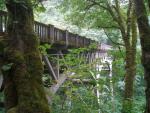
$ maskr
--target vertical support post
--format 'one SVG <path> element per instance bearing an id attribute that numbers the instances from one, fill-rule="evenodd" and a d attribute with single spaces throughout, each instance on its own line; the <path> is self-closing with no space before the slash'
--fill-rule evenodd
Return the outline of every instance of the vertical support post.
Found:
<path id="1" fill-rule="evenodd" d="M 81 47 L 81 38 L 82 40 L 81 36 L 78 35 L 78 47 Z"/>
<path id="2" fill-rule="evenodd" d="M 87 54 L 87 62 L 89 65 L 89 51 Z"/>
<path id="3" fill-rule="evenodd" d="M 91 43 L 91 39 L 89 39 L 89 46 Z"/>
<path id="4" fill-rule="evenodd" d="M 50 31 L 51 26 L 52 25 L 48 24 L 47 29 L 47 34 L 48 42 L 51 42 L 51 38 L 50 33 L 51 29 Z"/>
<path id="5" fill-rule="evenodd" d="M 87 44 L 89 47 L 90 43 L 90 39 L 87 39 Z"/>
<path id="6" fill-rule="evenodd" d="M 43 40 L 41 34 L 41 29 L 42 31 L 41 26 L 41 24 L 39 24 L 39 36 L 42 42 Z"/>
<path id="7" fill-rule="evenodd" d="M 68 37 L 68 31 L 66 29 L 66 46 L 70 45 L 69 44 Z"/>
<path id="8" fill-rule="evenodd" d="M 40 27 L 38 21 L 37 23 L 37 32 L 38 36 L 40 39 L 41 41 L 40 34 Z"/>
<path id="9" fill-rule="evenodd" d="M 87 38 L 83 37 L 83 47 L 86 47 L 86 39 Z"/>
<path id="10" fill-rule="evenodd" d="M 39 24 L 40 32 L 40 37 L 42 42 L 43 42 L 42 33 L 42 28 L 41 24 Z"/>
<path id="11" fill-rule="evenodd" d="M 57 30 L 56 34 L 57 32 L 56 37 L 57 41 L 61 40 L 60 39 L 60 30 L 58 28 Z"/>
<path id="12" fill-rule="evenodd" d="M 54 26 L 49 24 L 50 29 L 49 33 L 50 31 L 50 35 L 51 43 L 54 43 Z"/>
<path id="13" fill-rule="evenodd" d="M 76 34 L 76 46 L 78 47 L 79 46 L 78 41 L 79 43 L 79 36 L 80 35 Z"/>

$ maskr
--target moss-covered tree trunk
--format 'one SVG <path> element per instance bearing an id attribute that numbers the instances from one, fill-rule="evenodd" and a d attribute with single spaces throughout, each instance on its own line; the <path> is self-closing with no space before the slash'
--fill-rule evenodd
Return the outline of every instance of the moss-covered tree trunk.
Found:
<path id="1" fill-rule="evenodd" d="M 142 0 L 134 0 L 136 8 L 136 12 L 137 16 L 138 25 L 140 36 L 142 51 L 142 63 L 144 67 L 144 73 L 146 84 L 146 91 L 145 89 L 146 97 L 146 106 L 145 113 L 150 113 L 150 27 L 147 14 L 146 9 L 144 3 L 144 1 Z"/>
<path id="2" fill-rule="evenodd" d="M 132 52 L 134 51 L 130 50 L 128 51 L 126 51 L 126 55 L 128 55 L 125 57 L 129 59 L 127 60 L 126 61 L 126 66 L 125 81 L 125 87 L 123 101 L 123 106 L 122 113 L 132 113 L 132 111 L 133 105 L 132 107 L 133 102 L 134 86 L 134 80 L 136 72 L 136 66 L 135 59 L 136 55 L 135 51 L 133 55 Z"/>
<path id="3" fill-rule="evenodd" d="M 115 20 L 119 27 L 119 29 L 121 33 L 124 44 L 125 52 L 126 53 L 125 58 L 125 85 L 122 108 L 122 113 L 132 113 L 132 108 L 133 98 L 134 88 L 133 83 L 134 85 L 134 80 L 136 73 L 136 50 L 137 34 L 136 23 L 136 19 L 134 14 L 135 14 L 133 6 L 133 4 L 132 0 L 129 0 L 128 3 L 127 11 L 126 15 L 127 15 L 125 20 L 124 15 L 123 17 L 124 13 L 123 14 L 121 7 L 121 3 L 120 0 L 114 0 L 114 5 L 113 9 L 111 5 L 107 4 L 108 8 L 107 10 L 108 10 L 114 20 Z"/>
<path id="4" fill-rule="evenodd" d="M 136 60 L 135 62 L 136 56 L 136 50 L 133 50 L 132 48 L 128 49 L 126 51 L 126 59 L 125 72 L 126 70 L 125 75 L 125 86 L 123 100 L 123 104 L 122 113 L 132 113 L 132 111 L 133 105 L 132 107 L 133 102 L 134 88 L 134 80 L 136 73 Z M 135 48 L 134 49 L 137 47 L 135 45 Z"/>
<path id="5" fill-rule="evenodd" d="M 137 31 L 136 18 L 134 9 L 132 7 L 131 12 L 131 17 L 130 22 L 132 22 L 128 24 L 130 24 L 130 30 L 131 28 L 130 35 L 124 34 L 126 35 L 122 34 L 123 35 L 123 39 L 124 39 L 126 55 L 125 60 L 126 64 L 125 65 L 125 86 L 123 100 L 122 113 L 132 113 L 133 108 L 133 104 L 134 88 L 134 80 L 136 73 L 136 52 L 137 36 Z"/>
<path id="6" fill-rule="evenodd" d="M 43 68 L 38 48 L 39 42 L 37 37 L 34 32 L 34 24 L 33 11 L 32 7 L 31 0 L 6 0 L 6 5 L 8 12 L 8 29 L 7 27 L 8 35 L 8 39 L 9 39 L 7 48 L 5 48 L 5 64 L 9 64 L 11 63 L 13 64 L 10 70 L 4 71 L 4 78 L 5 86 L 4 90 L 5 98 L 5 102 L 6 112 L 9 113 L 50 113 L 47 100 L 45 95 L 44 88 L 42 82 L 42 78 Z"/>

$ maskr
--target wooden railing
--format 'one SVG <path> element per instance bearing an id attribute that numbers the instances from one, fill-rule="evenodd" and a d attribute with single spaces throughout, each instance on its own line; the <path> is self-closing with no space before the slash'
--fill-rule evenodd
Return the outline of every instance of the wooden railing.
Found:
<path id="1" fill-rule="evenodd" d="M 85 47 L 91 44 L 92 43 L 96 42 L 92 40 L 85 37 L 80 36 L 67 31 L 68 30 L 62 30 L 57 28 L 52 25 L 43 24 L 43 23 L 35 21 L 34 29 L 36 34 L 39 36 L 41 42 L 47 43 L 58 44 L 64 45 L 66 46 L 81 47 Z M 1 34 L 8 32 L 6 31 L 7 21 L 7 12 L 3 11 L 0 11 L 0 33 L 3 33 Z"/>

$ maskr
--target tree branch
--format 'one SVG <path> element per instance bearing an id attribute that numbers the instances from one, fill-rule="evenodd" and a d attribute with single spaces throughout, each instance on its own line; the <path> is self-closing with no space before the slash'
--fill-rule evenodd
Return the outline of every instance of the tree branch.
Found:
<path id="1" fill-rule="evenodd" d="M 127 32 L 126 30 L 127 37 L 126 38 L 128 39 L 125 39 L 129 41 L 130 36 L 131 28 L 131 20 L 132 16 L 131 18 L 131 13 L 133 9 L 133 5 L 131 1 L 132 0 L 129 0 L 129 4 L 127 12 L 127 23 L 126 21 L 127 25 Z M 131 44 L 129 42 L 127 43 Z M 129 45 L 128 44 L 128 46 L 129 46 Z"/>
<path id="2" fill-rule="evenodd" d="M 120 46 L 126 46 L 124 44 L 116 42 L 113 40 L 111 38 L 108 34 L 105 29 L 103 29 L 105 34 L 106 34 L 107 38 L 114 44 Z"/>
<path id="3" fill-rule="evenodd" d="M 94 0 L 86 0 L 91 3 L 88 5 L 87 6 L 85 9 L 86 10 L 88 10 L 94 6 L 99 6 L 99 7 L 108 11 L 109 9 L 103 5 L 101 5 L 101 2 L 97 2 Z"/>
<path id="4" fill-rule="evenodd" d="M 97 28 L 108 29 L 121 29 L 117 26 L 97 26 Z"/>

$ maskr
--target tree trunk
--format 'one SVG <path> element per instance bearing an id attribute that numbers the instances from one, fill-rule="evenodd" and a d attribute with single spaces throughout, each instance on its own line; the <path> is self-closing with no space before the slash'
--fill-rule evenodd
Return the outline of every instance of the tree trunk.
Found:
<path id="1" fill-rule="evenodd" d="M 126 50 L 126 65 L 125 69 L 126 67 L 125 71 L 126 69 L 125 78 L 125 88 L 124 93 L 123 106 L 122 113 L 132 113 L 133 105 L 132 106 L 133 102 L 134 86 L 134 80 L 136 72 L 136 66 L 135 59 L 136 55 L 135 51 L 133 55 L 132 52 L 134 51 L 128 50 Z"/>
<path id="2" fill-rule="evenodd" d="M 5 98 L 5 102 L 6 112 L 9 113 L 50 113 L 48 103 L 46 98 L 42 81 L 43 66 L 41 61 L 40 54 L 38 48 L 39 42 L 37 37 L 34 32 L 34 22 L 32 5 L 30 0 L 23 0 L 25 1 L 20 0 L 14 1 L 16 0 L 6 0 L 6 6 L 8 10 L 8 29 L 7 27 L 8 35 L 8 39 L 9 39 L 7 48 L 5 48 L 5 64 L 9 64 L 12 63 L 11 69 L 3 72 L 4 74 L 4 78 L 5 86 L 4 90 Z"/>
<path id="3" fill-rule="evenodd" d="M 138 25 L 140 36 L 141 45 L 142 49 L 142 63 L 144 67 L 144 75 L 146 83 L 146 91 L 145 89 L 146 97 L 146 106 L 145 113 L 150 113 L 150 28 L 148 20 L 148 18 L 146 10 L 144 3 L 144 1 L 142 0 L 134 0 L 136 8 L 136 12 L 137 16 Z"/>
<path id="4" fill-rule="evenodd" d="M 125 78 L 125 88 L 124 95 L 123 106 L 122 113 L 132 113 L 133 106 L 133 102 L 134 88 L 134 80 L 136 73 L 136 50 L 137 36 L 137 32 L 136 17 L 134 13 L 136 12 L 134 11 L 132 12 L 131 27 L 131 33 L 132 34 L 130 37 L 131 40 L 129 42 L 131 43 L 127 45 L 125 45 L 126 51 L 126 56 L 125 60 L 126 62 L 125 71 L 126 69 Z"/>

